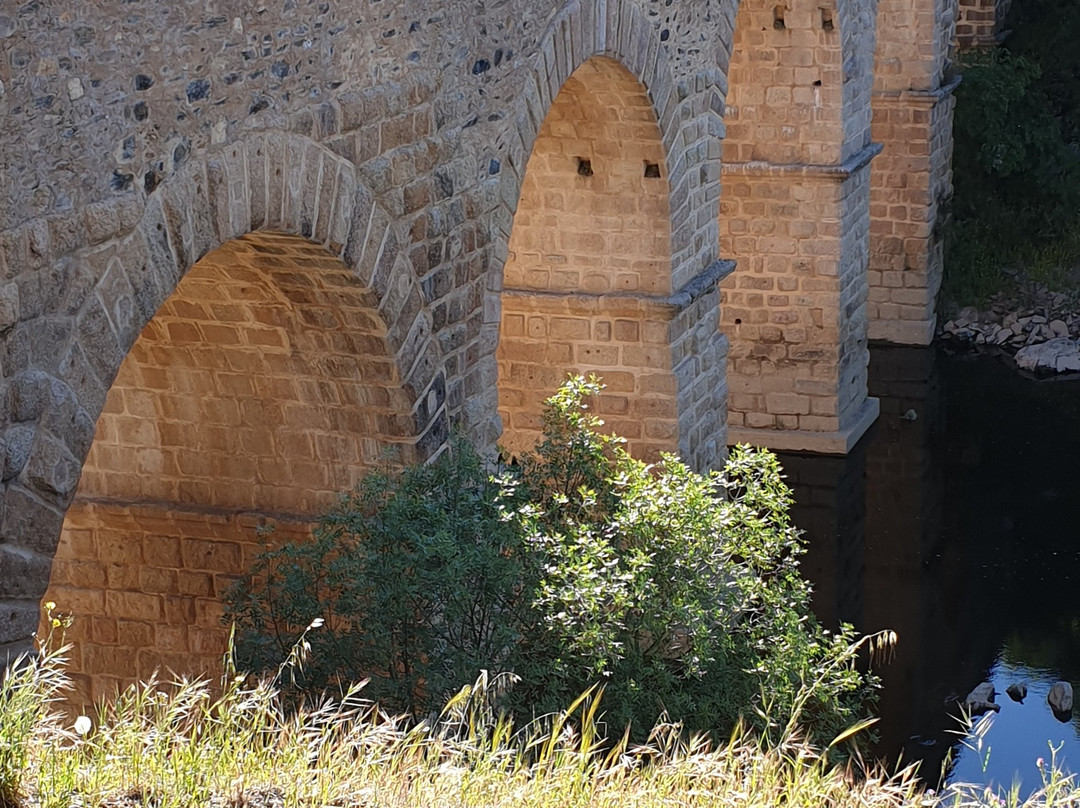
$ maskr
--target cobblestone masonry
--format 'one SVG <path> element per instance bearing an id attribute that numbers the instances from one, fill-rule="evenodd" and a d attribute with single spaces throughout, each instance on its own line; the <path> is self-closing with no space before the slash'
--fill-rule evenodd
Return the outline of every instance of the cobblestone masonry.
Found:
<path id="1" fill-rule="evenodd" d="M 192 566 L 187 572 L 228 577 L 269 507 L 298 531 L 322 501 L 392 443 L 403 456 L 430 457 L 456 423 L 484 448 L 495 445 L 507 415 L 507 440 L 528 432 L 538 393 L 572 368 L 602 370 L 612 388 L 603 405 L 612 425 L 639 432 L 640 452 L 676 447 L 698 469 L 718 464 L 726 442 L 725 360 L 751 360 L 779 386 L 798 379 L 803 389 L 737 390 L 766 399 L 761 410 L 732 408 L 739 429 L 751 414 L 772 419 L 753 428 L 763 442 L 815 433 L 855 435 L 869 413 L 865 390 L 867 260 L 872 178 L 870 122 L 890 153 L 889 132 L 878 133 L 881 92 L 937 90 L 943 83 L 915 81 L 926 62 L 942 63 L 951 20 L 941 0 L 928 30 L 917 0 L 904 0 L 912 25 L 887 24 L 904 47 L 874 65 L 874 2 L 747 4 L 742 15 L 781 44 L 750 44 L 734 0 L 456 0 L 371 3 L 105 0 L 79 5 L 40 0 L 0 7 L 0 423 L 0 654 L 28 647 L 62 534 L 54 591 L 81 592 L 86 624 L 76 638 L 85 672 L 108 657 L 118 682 L 149 666 L 149 645 L 194 659 L 220 640 L 209 606 L 181 588 L 185 542 L 221 538 L 220 569 Z M 728 258 L 744 259 L 725 287 L 742 291 L 740 277 L 775 281 L 781 322 L 770 322 L 773 303 L 743 301 L 758 335 L 721 328 L 718 282 L 731 268 Z M 560 230 L 550 251 L 530 218 L 558 197 L 595 217 L 596 227 Z M 732 198 L 755 241 L 737 247 L 719 207 L 726 98 L 732 130 L 723 178 L 749 187 Z M 926 139 L 944 159 L 890 170 L 935 175 L 926 186 L 947 191 L 948 120 L 939 113 Z M 569 137 L 562 115 L 576 103 L 594 129 L 589 154 L 544 152 Z M 126 538 L 154 602 L 135 597 L 134 574 L 105 569 L 105 593 L 88 594 Z M 517 272 L 561 254 L 576 272 Z M 180 567 L 155 556 L 157 541 L 180 546 Z M 605 141 L 614 127 L 628 145 L 616 155 Z M 591 178 L 579 173 L 578 157 L 591 159 Z M 170 613 L 173 597 L 196 598 Z M 817 446 L 842 451 L 847 438 Z"/>

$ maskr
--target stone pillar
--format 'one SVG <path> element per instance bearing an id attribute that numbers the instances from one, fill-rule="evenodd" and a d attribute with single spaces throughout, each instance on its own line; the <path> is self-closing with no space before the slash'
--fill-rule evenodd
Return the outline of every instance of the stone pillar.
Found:
<path id="1" fill-rule="evenodd" d="M 959 5 L 955 33 L 955 41 L 958 50 L 963 51 L 985 47 L 993 47 L 999 44 L 1008 32 L 1003 28 L 1012 0 L 959 0 Z"/>
<path id="2" fill-rule="evenodd" d="M 941 283 L 943 267 L 942 218 L 952 190 L 951 172 L 953 95 L 958 80 L 950 76 L 948 54 L 954 20 L 950 4 L 941 0 L 881 0 L 878 12 L 872 138 L 883 145 L 883 153 L 874 161 L 871 172 L 871 239 L 869 273 L 869 338 L 896 343 L 926 345 L 932 341 L 936 324 L 936 299 Z"/>
<path id="3" fill-rule="evenodd" d="M 721 209 L 721 250 L 737 262 L 737 270 L 722 283 L 721 326 L 731 339 L 728 370 L 730 397 L 728 443 L 748 443 L 780 450 L 846 454 L 877 416 L 877 401 L 866 396 L 868 351 L 865 331 L 869 164 L 877 149 L 870 146 L 840 165 L 748 163 L 725 163 Z"/>
<path id="4" fill-rule="evenodd" d="M 745 442 L 778 450 L 847 453 L 877 415 L 876 403 L 866 396 L 866 277 L 869 218 L 869 165 L 878 148 L 869 142 L 869 76 L 845 65 L 845 42 L 854 43 L 855 23 L 825 6 L 817 8 L 743 0 L 735 24 L 725 115 L 720 222 L 721 255 L 736 260 L 736 271 L 722 283 L 721 327 L 731 342 L 728 365 L 729 407 L 728 444 Z"/>

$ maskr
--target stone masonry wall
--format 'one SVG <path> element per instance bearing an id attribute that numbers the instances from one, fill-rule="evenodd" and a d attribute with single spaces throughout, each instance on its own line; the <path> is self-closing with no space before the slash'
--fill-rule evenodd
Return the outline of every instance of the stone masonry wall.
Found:
<path id="1" fill-rule="evenodd" d="M 230 582 L 247 570 L 259 545 L 258 524 L 274 524 L 274 541 L 305 536 L 314 517 L 367 469 L 393 455 L 395 461 L 414 459 L 417 427 L 387 348 L 387 329 L 367 294 L 336 256 L 296 236 L 260 233 L 230 242 L 197 262 L 141 332 L 110 387 L 73 505 L 68 509 L 45 599 L 73 618 L 69 671 L 76 680 L 75 703 L 90 704 L 162 666 L 179 675 L 216 677 L 229 632 L 221 623 L 221 598 Z"/>
<path id="2" fill-rule="evenodd" d="M 112 503 L 78 500 L 69 508 L 45 600 L 57 603 L 57 610 L 75 618 L 65 637 L 70 643 L 68 671 L 75 685 L 68 701 L 74 706 L 89 708 L 134 682 L 147 680 L 156 669 L 166 681 L 171 674 L 217 678 L 221 661 L 227 647 L 229 629 L 221 624 L 222 597 L 231 583 L 249 567 L 260 547 L 257 530 L 272 521 L 274 541 L 303 540 L 309 535 L 310 524 L 277 516 L 271 521 L 259 515 L 182 509 L 144 504 L 123 506 Z"/>
<path id="3" fill-rule="evenodd" d="M 722 203 L 723 250 L 739 261 L 736 271 L 724 281 L 720 326 L 731 338 L 727 379 L 731 391 L 729 421 L 736 439 L 788 449 L 814 449 L 843 453 L 873 419 L 866 397 L 865 283 L 868 175 L 865 165 L 846 178 L 824 173 L 774 171 L 770 174 L 724 174 L 733 192 Z"/>
<path id="4" fill-rule="evenodd" d="M 799 3 L 773 3 L 760 0 L 742 0 L 736 19 L 725 116 L 724 163 L 763 161 L 778 164 L 816 163 L 829 164 L 841 162 L 845 142 L 842 52 L 839 14 L 831 7 Z"/>
<path id="5" fill-rule="evenodd" d="M 386 348 L 386 326 L 337 258 L 295 236 L 243 236 L 206 256 L 187 274 L 134 343 L 110 389 L 84 467 L 78 493 L 84 497 L 197 504 L 223 508 L 256 508 L 313 515 L 340 491 L 356 484 L 363 469 L 379 463 L 396 445 L 398 460 L 411 461 L 416 437 L 410 403 Z"/>
<path id="6" fill-rule="evenodd" d="M 878 15 L 878 42 L 873 100 L 873 138 L 884 145 L 882 154 L 872 163 L 869 337 L 904 344 L 930 344 L 936 324 L 935 306 L 943 269 L 941 221 L 951 193 L 951 174 L 953 91 L 957 81 L 951 74 L 950 54 L 957 6 L 950 0 L 880 0 Z"/>
<path id="7" fill-rule="evenodd" d="M 548 108 L 567 78 L 594 55 L 616 59 L 647 88 L 663 151 L 670 214 L 671 344 L 722 353 L 724 341 L 700 337 L 719 272 L 717 226 L 722 97 L 735 6 L 726 0 L 667 5 L 658 0 L 508 1 L 497 8 L 470 0 L 343 5 L 304 0 L 254 5 L 227 0 L 158 2 L 109 0 L 76 6 L 44 0 L 0 10 L 0 180 L 8 203 L 0 209 L 0 654 L 25 648 L 37 621 L 56 546 L 113 380 L 136 339 L 199 258 L 249 233 L 271 231 L 303 238 L 339 259 L 385 326 L 385 354 L 403 397 L 395 403 L 422 458 L 437 450 L 451 423 L 460 424 L 482 447 L 493 445 L 500 432 L 496 381 L 503 266 L 528 157 Z M 693 425 L 695 464 L 715 464 L 723 452 L 723 378 L 714 361 L 679 356 L 676 403 Z M 353 452 L 356 447 L 323 440 L 311 452 Z M 340 486 L 352 478 L 335 470 L 324 483 Z M 225 460 L 197 460 L 202 471 Z"/>
<path id="8" fill-rule="evenodd" d="M 629 439 L 631 451 L 653 461 L 660 451 L 678 451 L 678 419 L 666 312 L 646 300 L 666 295 L 671 290 L 670 223 L 666 164 L 655 115 L 644 87 L 620 65 L 608 59 L 590 59 L 563 86 L 544 121 L 527 167 L 505 266 L 499 363 L 500 412 L 504 426 L 502 444 L 515 453 L 532 447 L 539 435 L 542 403 L 570 373 L 600 374 L 608 388 L 596 406 L 611 428 Z M 604 299 L 612 291 L 620 297 Z"/>
<path id="9" fill-rule="evenodd" d="M 959 0 L 959 5 L 955 36 L 957 48 L 962 51 L 982 47 L 992 47 L 999 43 L 1003 34 L 1006 18 L 1013 0 Z"/>

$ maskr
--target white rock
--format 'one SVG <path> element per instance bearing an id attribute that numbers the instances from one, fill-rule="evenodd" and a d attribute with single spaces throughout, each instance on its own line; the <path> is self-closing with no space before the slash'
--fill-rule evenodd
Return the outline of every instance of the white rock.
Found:
<path id="1" fill-rule="evenodd" d="M 1051 707 L 1058 713 L 1067 713 L 1071 712 L 1073 704 L 1073 694 L 1071 684 L 1063 681 L 1058 681 L 1052 686 L 1048 695 L 1047 700 Z"/>
<path id="2" fill-rule="evenodd" d="M 1059 373 L 1064 372 L 1080 372 L 1080 343 L 1067 337 L 1059 337 L 1037 345 L 1030 345 L 1019 350 L 1014 358 L 1018 367 L 1027 370 L 1048 370 Z"/>
<path id="3" fill-rule="evenodd" d="M 1050 329 L 1054 332 L 1055 336 L 1062 337 L 1069 335 L 1069 328 L 1066 322 L 1060 319 L 1054 319 L 1049 324 Z"/>

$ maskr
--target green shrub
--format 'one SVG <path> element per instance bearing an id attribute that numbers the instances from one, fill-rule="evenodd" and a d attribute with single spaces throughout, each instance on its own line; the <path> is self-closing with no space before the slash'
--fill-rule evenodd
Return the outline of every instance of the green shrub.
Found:
<path id="1" fill-rule="evenodd" d="M 699 476 L 672 456 L 651 467 L 629 456 L 618 438 L 604 435 L 586 403 L 601 387 L 579 378 L 570 381 L 547 403 L 544 438 L 536 450 L 492 480 L 462 443 L 430 465 L 374 475 L 323 519 L 311 544 L 288 544 L 262 553 L 250 578 L 240 583 L 229 598 L 228 613 L 236 621 L 239 664 L 264 671 L 281 659 L 304 625 L 321 616 L 326 625 L 311 635 L 312 654 L 301 685 L 312 690 L 372 676 L 371 694 L 390 708 L 420 716 L 483 669 L 511 670 L 521 678 L 503 704 L 520 718 L 563 708 L 590 686 L 603 685 L 606 720 L 619 730 L 628 723 L 644 732 L 664 713 L 693 730 L 728 732 L 741 716 L 765 730 L 768 716 L 803 715 L 826 741 L 860 717 L 873 681 L 855 671 L 850 630 L 832 637 L 809 614 L 809 588 L 797 572 L 802 547 L 786 513 L 791 501 L 773 455 L 734 450 L 723 475 Z"/>
<path id="2" fill-rule="evenodd" d="M 315 692 L 372 677 L 366 693 L 391 709 L 419 715 L 443 703 L 482 668 L 500 665 L 516 637 L 517 622 L 510 615 L 520 597 L 520 548 L 516 533 L 501 518 L 497 505 L 498 489 L 470 447 L 459 441 L 433 463 L 369 474 L 356 491 L 341 497 L 339 503 L 319 520 L 312 541 L 267 547 L 257 558 L 248 578 L 237 583 L 226 597 L 228 616 L 236 625 L 236 660 L 240 669 L 266 672 L 276 668 L 308 624 L 321 616 L 323 625 L 308 636 L 312 653 L 297 678 L 300 688 Z"/>
<path id="3" fill-rule="evenodd" d="M 859 718 L 873 683 L 855 671 L 850 653 L 851 633 L 830 637 L 809 614 L 809 587 L 798 573 L 797 558 L 804 550 L 788 517 L 791 498 L 774 455 L 742 448 L 733 450 L 723 474 L 699 475 L 670 455 L 651 467 L 629 456 L 620 439 L 600 434 L 601 421 L 589 413 L 585 402 L 601 388 L 580 378 L 569 382 L 547 404 L 544 439 L 514 478 L 525 503 L 511 516 L 542 566 L 533 600 L 537 629 L 525 633 L 514 657 L 522 682 L 512 694 L 519 709 L 556 710 L 589 683 L 604 682 L 607 719 L 615 726 L 650 727 L 662 712 L 696 730 L 728 730 L 741 716 L 762 727 L 766 713 L 788 717 L 797 707 L 823 737 Z"/>
<path id="4" fill-rule="evenodd" d="M 952 222 L 946 238 L 945 296 L 960 304 L 979 302 L 1008 284 L 1002 268 L 1026 269 L 1039 280 L 1060 286 L 1062 273 L 1047 263 L 1067 265 L 1080 254 L 1080 241 L 1075 236 L 1080 220 L 1080 161 L 1075 138 L 1080 127 L 1075 108 L 1080 96 L 1073 37 L 1063 39 L 1061 31 L 1080 33 L 1073 11 L 1054 17 L 1049 13 L 1058 0 L 1040 0 L 1034 4 L 1014 3 L 1017 31 L 1006 47 L 965 54 L 962 59 L 963 79 L 956 92 L 954 127 Z M 1032 47 L 1031 34 L 1038 34 L 1039 47 Z"/>

